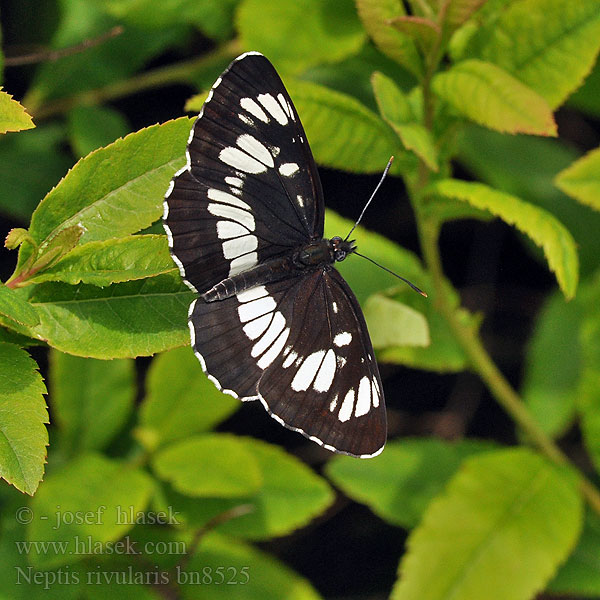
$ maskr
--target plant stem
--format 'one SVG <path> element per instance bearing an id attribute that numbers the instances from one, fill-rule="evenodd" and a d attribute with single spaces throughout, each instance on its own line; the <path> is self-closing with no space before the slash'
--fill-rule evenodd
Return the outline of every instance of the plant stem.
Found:
<path id="1" fill-rule="evenodd" d="M 483 345 L 476 331 L 461 322 L 446 292 L 444 283 L 445 279 L 438 247 L 440 224 L 422 211 L 423 193 L 429 182 L 431 173 L 424 161 L 420 160 L 418 178 L 411 191 L 418 226 L 423 257 L 432 277 L 436 309 L 446 321 L 469 359 L 471 367 L 478 373 L 498 402 L 523 430 L 531 441 L 545 456 L 558 465 L 569 466 L 578 474 L 580 490 L 590 506 L 596 513 L 600 514 L 600 492 L 585 475 L 576 468 L 562 451 L 542 429 L 530 413 L 520 397 L 495 364 Z M 423 90 L 425 113 L 425 125 L 431 132 L 434 107 L 430 84 L 433 73 L 431 67 L 438 64 L 439 56 L 434 56 L 429 68 L 423 80 Z"/>
<path id="2" fill-rule="evenodd" d="M 146 90 L 176 83 L 187 83 L 193 80 L 195 74 L 201 73 L 218 65 L 225 60 L 233 59 L 240 51 L 240 44 L 238 40 L 233 40 L 200 57 L 159 68 L 138 75 L 125 80 L 115 82 L 94 90 L 87 90 L 70 96 L 45 103 L 43 98 L 38 98 L 33 95 L 24 98 L 23 103 L 29 112 L 37 121 L 64 113 L 77 106 L 98 104 L 113 100 Z"/>

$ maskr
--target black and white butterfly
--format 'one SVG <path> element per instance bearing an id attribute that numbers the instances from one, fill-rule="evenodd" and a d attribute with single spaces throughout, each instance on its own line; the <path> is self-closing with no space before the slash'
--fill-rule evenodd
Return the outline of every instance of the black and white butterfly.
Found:
<path id="1" fill-rule="evenodd" d="M 381 453 L 386 440 L 386 414 L 381 380 L 363 314 L 352 291 L 333 265 L 354 251 L 354 244 L 337 237 L 323 240 L 324 200 L 318 172 L 299 117 L 281 80 L 271 63 L 258 52 L 248 52 L 235 59 L 213 85 L 191 132 L 187 148 L 187 165 L 176 173 L 165 196 L 163 220 L 173 258 L 186 282 L 200 296 L 190 305 L 189 320 L 192 347 L 209 379 L 221 390 L 243 400 L 260 400 L 270 415 L 287 428 L 297 431 L 331 451 L 367 458 Z"/>

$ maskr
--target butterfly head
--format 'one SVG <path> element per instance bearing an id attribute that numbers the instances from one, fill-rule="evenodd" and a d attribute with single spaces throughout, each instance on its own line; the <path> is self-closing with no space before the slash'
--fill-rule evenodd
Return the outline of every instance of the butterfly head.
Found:
<path id="1" fill-rule="evenodd" d="M 355 240 L 346 241 L 338 236 L 334 236 L 330 241 L 333 253 L 334 260 L 338 262 L 343 261 L 347 256 L 355 251 L 356 247 Z"/>

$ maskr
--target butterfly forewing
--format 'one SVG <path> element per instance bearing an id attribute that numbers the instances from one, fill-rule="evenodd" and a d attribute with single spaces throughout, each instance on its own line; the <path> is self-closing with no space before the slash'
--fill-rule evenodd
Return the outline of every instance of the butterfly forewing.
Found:
<path id="1" fill-rule="evenodd" d="M 235 60 L 213 86 L 189 138 L 186 166 L 175 175 L 165 198 L 164 221 L 172 254 L 187 283 L 202 294 L 219 282 L 277 257 L 291 257 L 298 249 L 323 238 L 324 206 L 319 176 L 298 115 L 276 71 L 263 55 L 249 52 Z M 244 400 L 260 400 L 274 419 L 331 450 L 363 457 L 379 454 L 386 439 L 386 417 L 380 377 L 363 315 L 351 289 L 328 261 L 289 271 L 284 279 L 259 281 L 255 286 L 223 299 L 209 302 L 200 297 L 190 306 L 189 319 L 192 345 L 207 375 L 222 390 Z"/>
<path id="2" fill-rule="evenodd" d="M 262 55 L 250 53 L 238 58 L 215 83 L 191 132 L 187 152 L 187 164 L 173 180 L 166 197 L 164 219 L 172 252 L 185 280 L 198 291 L 204 291 L 228 276 L 249 268 L 269 258 L 283 254 L 315 237 L 322 237 L 323 203 L 321 185 L 301 123 L 281 80 L 270 62 Z"/>

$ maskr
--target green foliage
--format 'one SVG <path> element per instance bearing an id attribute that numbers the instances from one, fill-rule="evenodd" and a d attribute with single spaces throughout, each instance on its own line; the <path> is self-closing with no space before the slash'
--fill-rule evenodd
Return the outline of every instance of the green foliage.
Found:
<path id="1" fill-rule="evenodd" d="M 392 593 L 392 599 L 481 598 L 515 600 L 530 598 L 545 585 L 557 566 L 566 558 L 573 547 L 582 525 L 582 506 L 572 474 L 557 469 L 527 449 L 509 449 L 467 458 L 463 467 L 450 481 L 446 490 L 429 505 L 419 526 L 413 530 L 408 540 L 408 550 L 399 567 L 401 576 Z"/>
<path id="2" fill-rule="evenodd" d="M 29 129 L 34 127 L 33 121 L 22 106 L 0 87 L 0 135 L 10 131 L 19 131 Z"/>
<path id="3" fill-rule="evenodd" d="M 285 553 L 297 530 L 359 501 L 389 525 L 411 530 L 392 595 L 394 599 L 480 598 L 526 600 L 543 591 L 587 597 L 600 596 L 600 495 L 594 486 L 600 471 L 600 203 L 600 155 L 597 147 L 582 156 L 556 126 L 553 112 L 568 101 L 570 110 L 600 116 L 600 3 L 596 0 L 343 0 L 276 2 L 269 0 L 56 0 L 38 3 L 36 19 L 26 18 L 22 3 L 10 0 L 20 20 L 18 46 L 39 45 L 40 61 L 19 73 L 27 92 L 19 102 L 0 90 L 0 211 L 13 221 L 2 236 L 15 270 L 0 286 L 0 476 L 9 483 L 0 488 L 0 598 L 247 598 L 318 599 L 312 585 L 277 559 L 249 543 L 289 536 L 271 548 Z M 514 420 L 520 441 L 538 449 L 501 448 L 498 443 L 467 438 L 449 442 L 430 437 L 391 440 L 381 455 L 367 462 L 336 455 L 318 473 L 297 456 L 319 464 L 324 451 L 302 445 L 296 456 L 263 441 L 238 434 L 240 401 L 215 389 L 190 348 L 186 314 L 194 294 L 182 283 L 160 223 L 167 184 L 182 164 L 192 119 L 183 117 L 155 125 L 146 108 L 146 90 L 180 84 L 198 87 L 185 109 L 199 112 L 211 81 L 233 57 L 248 49 L 265 52 L 279 70 L 299 112 L 318 165 L 359 174 L 379 173 L 393 154 L 392 175 L 401 176 L 416 219 L 422 257 L 359 225 L 353 234 L 360 249 L 428 293 L 426 300 L 387 273 L 354 255 L 338 266 L 362 304 L 385 379 L 399 365 L 438 373 L 475 372 Z M 514 392 L 480 344 L 477 302 L 445 278 L 438 246 L 440 230 L 447 221 L 495 218 L 519 229 L 528 251 L 556 276 L 559 290 L 550 293 L 536 316 L 523 362 L 523 381 Z M 325 236 L 345 235 L 354 223 L 327 210 Z M 145 544 L 183 544 L 183 551 L 127 553 L 115 549 Z M 127 572 L 166 578 L 120 585 L 99 575 Z M 577 426 L 580 430 L 563 445 L 583 468 L 576 474 L 554 444 Z M 174 88 L 167 87 L 160 100 L 166 119 L 181 114 L 181 105 L 164 106 Z M 39 360 L 49 388 L 50 438 L 44 381 L 32 356 Z M 591 131 L 582 129 L 575 143 L 590 148 Z M 40 578 L 15 585 L 16 569 Z M 389 413 L 392 433 L 400 431 L 396 405 Z M 386 201 L 393 230 L 398 198 Z M 262 411 L 258 401 L 245 410 Z"/>

